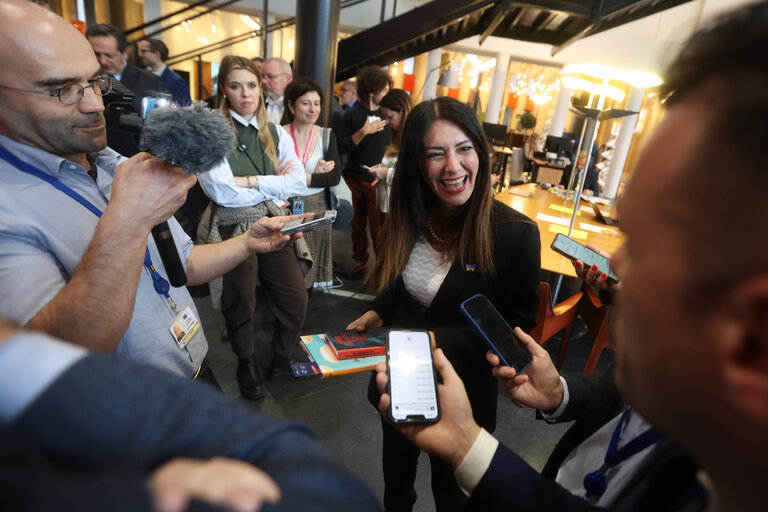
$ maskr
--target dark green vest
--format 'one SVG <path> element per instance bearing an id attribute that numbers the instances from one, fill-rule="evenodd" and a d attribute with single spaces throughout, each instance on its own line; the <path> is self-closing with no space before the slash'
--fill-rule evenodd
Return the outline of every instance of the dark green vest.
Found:
<path id="1" fill-rule="evenodd" d="M 276 172 L 263 150 L 261 142 L 258 137 L 258 132 L 252 125 L 244 126 L 237 121 L 233 121 L 237 135 L 236 148 L 228 157 L 228 162 L 234 176 L 275 175 Z M 272 123 L 268 123 L 269 130 L 274 142 L 276 149 L 278 146 L 278 135 L 275 127 Z M 238 148 L 244 148 L 243 152 Z"/>

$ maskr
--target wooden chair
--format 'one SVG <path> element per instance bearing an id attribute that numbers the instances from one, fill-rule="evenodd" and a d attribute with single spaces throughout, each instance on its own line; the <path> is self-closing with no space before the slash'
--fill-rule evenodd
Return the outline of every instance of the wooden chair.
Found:
<path id="1" fill-rule="evenodd" d="M 584 320 L 588 331 L 594 340 L 586 365 L 584 369 L 584 373 L 591 373 L 595 368 L 604 349 L 612 349 L 607 324 L 607 308 L 602 303 L 593 289 L 585 284 L 583 287 L 583 297 L 580 303 L 579 314 Z"/>
<path id="2" fill-rule="evenodd" d="M 579 292 L 553 307 L 552 304 L 550 287 L 547 283 L 539 282 L 539 306 L 536 320 L 537 324 L 530 334 L 540 345 L 565 328 L 558 352 L 556 367 L 559 372 L 563 363 L 570 336 L 572 332 L 574 321 L 578 312 L 583 293 Z"/>

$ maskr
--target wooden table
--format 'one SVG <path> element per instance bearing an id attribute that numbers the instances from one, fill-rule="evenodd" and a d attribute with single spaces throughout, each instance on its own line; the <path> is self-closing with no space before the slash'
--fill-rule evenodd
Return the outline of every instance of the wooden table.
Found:
<path id="1" fill-rule="evenodd" d="M 541 240 L 541 268 L 551 272 L 568 276 L 576 277 L 571 261 L 552 250 L 550 246 L 557 233 L 550 231 L 550 226 L 559 224 L 536 218 L 541 214 L 560 219 L 566 230 L 570 222 L 571 215 L 551 208 L 550 205 L 572 208 L 572 201 L 563 199 L 548 191 L 537 188 L 536 184 L 533 183 L 512 188 L 519 190 L 529 191 L 536 188 L 533 194 L 529 198 L 513 194 L 507 189 L 497 194 L 495 198 L 536 221 L 539 227 Z M 583 244 L 592 244 L 611 254 L 624 243 L 625 236 L 618 228 L 604 225 L 596 219 L 590 205 L 587 201 L 581 200 L 580 205 L 581 214 L 577 217 L 573 232 L 580 231 L 587 233 L 587 239 L 573 238 Z M 598 205 L 603 212 L 609 212 L 615 219 L 616 213 L 614 207 Z M 580 227 L 582 223 L 594 228 L 602 228 L 601 233 L 591 231 Z"/>

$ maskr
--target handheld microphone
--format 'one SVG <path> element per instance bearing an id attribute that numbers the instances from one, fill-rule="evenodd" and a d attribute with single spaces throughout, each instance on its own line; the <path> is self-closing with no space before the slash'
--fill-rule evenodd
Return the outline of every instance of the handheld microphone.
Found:
<path id="1" fill-rule="evenodd" d="M 222 162 L 235 146 L 234 136 L 231 125 L 222 112 L 208 108 L 204 102 L 198 102 L 186 107 L 169 106 L 160 108 L 155 108 L 145 114 L 145 120 L 135 115 L 121 117 L 121 126 L 125 129 L 141 133 L 142 148 L 157 158 L 182 169 L 188 173 L 207 172 Z M 186 276 L 167 221 L 152 228 L 152 233 L 171 285 L 177 287 L 186 285 Z"/>

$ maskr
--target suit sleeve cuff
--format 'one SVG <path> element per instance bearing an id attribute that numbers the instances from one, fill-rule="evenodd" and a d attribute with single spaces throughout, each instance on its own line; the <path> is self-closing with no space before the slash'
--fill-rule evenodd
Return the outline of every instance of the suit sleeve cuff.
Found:
<path id="1" fill-rule="evenodd" d="M 568 405 L 569 401 L 569 390 L 567 382 L 561 375 L 560 377 L 563 387 L 563 398 L 562 402 L 559 407 L 552 412 L 539 411 L 544 419 L 549 423 L 552 423 L 556 421 L 564 411 Z"/>
<path id="2" fill-rule="evenodd" d="M 469 451 L 454 473 L 456 480 L 462 491 L 469 497 L 480 481 L 490 465 L 499 443 L 500 442 L 484 429 L 481 430 Z"/>

